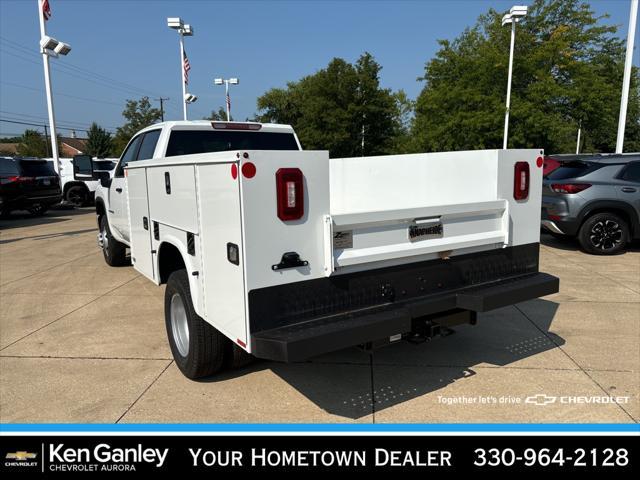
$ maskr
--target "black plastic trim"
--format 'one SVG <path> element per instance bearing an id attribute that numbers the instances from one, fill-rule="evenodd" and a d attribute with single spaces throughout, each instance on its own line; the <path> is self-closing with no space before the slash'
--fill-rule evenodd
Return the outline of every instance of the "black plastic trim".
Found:
<path id="1" fill-rule="evenodd" d="M 438 294 L 538 272 L 539 243 L 502 248 L 432 260 L 345 274 L 335 274 L 331 276 L 251 290 L 248 295 L 250 331 L 254 333 L 336 314 L 351 312 L 395 302 L 415 300 Z M 439 309 L 431 311 L 432 304 L 427 314 L 456 307 L 445 305 Z"/>
<path id="2" fill-rule="evenodd" d="M 412 330 L 412 322 L 414 318 L 434 313 L 462 309 L 474 312 L 483 312 L 557 292 L 559 288 L 559 279 L 546 273 L 534 273 L 491 283 L 487 285 L 443 293 L 412 301 L 393 303 L 377 307 L 339 314 L 251 334 L 252 352 L 256 357 L 287 362 L 304 360 L 313 356 L 351 346 L 370 342 L 394 335 L 407 333 Z"/>

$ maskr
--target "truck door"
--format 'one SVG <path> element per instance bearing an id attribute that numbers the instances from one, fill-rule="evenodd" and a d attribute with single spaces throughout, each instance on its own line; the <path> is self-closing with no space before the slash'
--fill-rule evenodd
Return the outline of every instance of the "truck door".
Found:
<path id="1" fill-rule="evenodd" d="M 131 140 L 124 152 L 114 173 L 109 191 L 109 216 L 110 226 L 115 229 L 122 238 L 129 241 L 129 226 L 127 206 L 127 187 L 124 174 L 124 169 L 128 163 L 136 160 L 142 139 L 142 135 L 138 135 Z"/>
<path id="2" fill-rule="evenodd" d="M 127 191 L 129 218 L 131 257 L 134 268 L 147 277 L 155 281 L 154 274 L 154 266 L 152 248 L 152 239 L 151 234 L 152 230 L 148 200 L 146 168 L 135 168 L 127 170 Z"/>

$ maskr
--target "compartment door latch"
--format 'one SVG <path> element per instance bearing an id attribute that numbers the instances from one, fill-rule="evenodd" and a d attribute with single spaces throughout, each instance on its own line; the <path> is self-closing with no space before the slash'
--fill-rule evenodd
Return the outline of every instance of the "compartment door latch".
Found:
<path id="1" fill-rule="evenodd" d="M 282 255 L 281 260 L 279 264 L 272 265 L 272 270 L 275 271 L 303 266 L 308 266 L 309 262 L 300 258 L 300 255 L 296 252 L 287 252 Z"/>

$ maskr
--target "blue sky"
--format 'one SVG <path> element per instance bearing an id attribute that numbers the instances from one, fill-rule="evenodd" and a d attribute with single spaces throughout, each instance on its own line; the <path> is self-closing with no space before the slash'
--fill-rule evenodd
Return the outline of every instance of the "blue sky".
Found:
<path id="1" fill-rule="evenodd" d="M 424 65 L 436 52 L 438 39 L 455 37 L 490 7 L 505 12 L 516 0 L 329 1 L 166 0 L 50 0 L 53 17 L 47 24 L 48 34 L 72 45 L 73 51 L 65 58 L 53 60 L 52 76 L 57 123 L 66 127 L 85 128 L 93 120 L 113 131 L 122 123 L 121 112 L 126 98 L 170 96 L 166 106 L 166 119 L 181 117 L 181 90 L 177 34 L 166 26 L 166 16 L 180 16 L 195 27 L 195 36 L 186 39 L 186 49 L 191 65 L 189 90 L 200 98 L 190 111 L 190 119 L 197 119 L 224 104 L 224 88 L 212 85 L 214 76 L 239 76 L 240 85 L 232 88 L 232 110 L 236 119 L 244 119 L 256 112 L 256 98 L 271 87 L 279 87 L 323 67 L 335 56 L 354 61 L 364 51 L 370 51 L 383 67 L 381 77 L 383 86 L 406 91 L 414 99 L 423 85 L 415 80 L 423 73 Z M 36 0 L 0 0 L 0 118 L 42 123 L 47 120 L 42 61 L 38 53 L 39 29 Z M 610 13 L 607 23 L 620 25 L 619 35 L 626 37 L 630 0 L 591 0 L 591 4 L 598 14 Z M 25 126 L 0 122 L 0 135 L 21 133 Z M 633 63 L 638 64 L 638 46 Z M 70 134 L 69 130 L 60 130 L 63 135 Z"/>

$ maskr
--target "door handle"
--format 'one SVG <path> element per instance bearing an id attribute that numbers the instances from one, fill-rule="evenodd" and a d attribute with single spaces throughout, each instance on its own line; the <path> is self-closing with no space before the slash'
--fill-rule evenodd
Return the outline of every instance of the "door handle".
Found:
<path id="1" fill-rule="evenodd" d="M 165 190 L 167 194 L 171 194 L 171 185 L 170 174 L 169 172 L 165 172 L 164 174 L 165 182 Z"/>
<path id="2" fill-rule="evenodd" d="M 637 191 L 637 189 L 632 187 L 622 187 L 622 192 L 629 193 L 633 193 Z"/>
<path id="3" fill-rule="evenodd" d="M 122 188 L 116 188 L 116 192 L 118 193 L 122 193 Z"/>

